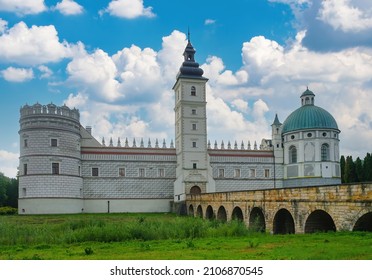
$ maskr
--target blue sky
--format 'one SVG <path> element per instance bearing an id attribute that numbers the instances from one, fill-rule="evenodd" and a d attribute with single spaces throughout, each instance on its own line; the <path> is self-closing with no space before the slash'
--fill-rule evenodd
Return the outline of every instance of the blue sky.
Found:
<path id="1" fill-rule="evenodd" d="M 271 138 L 270 126 L 277 112 L 282 123 L 290 112 L 300 106 L 299 97 L 307 86 L 316 94 L 316 104 L 330 111 L 337 120 L 341 133 L 341 154 L 363 157 L 372 147 L 372 97 L 372 3 L 368 0 L 258 0 L 215 1 L 179 0 L 175 1 L 135 0 L 0 0 L 0 171 L 9 176 L 16 176 L 19 152 L 18 128 L 19 108 L 25 104 L 43 103 L 65 104 L 80 109 L 82 125 L 93 125 L 93 133 L 98 139 L 121 138 L 167 139 L 168 144 L 174 137 L 173 95 L 172 89 L 186 43 L 186 35 L 189 27 L 192 42 L 197 52 L 196 57 L 208 79 L 208 134 L 211 141 L 260 142 L 262 138 Z"/>

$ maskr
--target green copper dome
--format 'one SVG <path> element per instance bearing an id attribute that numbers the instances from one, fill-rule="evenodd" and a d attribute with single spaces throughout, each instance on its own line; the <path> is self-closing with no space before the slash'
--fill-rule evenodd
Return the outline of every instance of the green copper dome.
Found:
<path id="1" fill-rule="evenodd" d="M 314 105 L 314 94 L 307 89 L 301 96 L 302 102 L 302 106 L 290 114 L 285 121 L 282 128 L 282 133 L 286 133 L 294 131 L 312 129 L 330 129 L 339 130 L 337 123 L 331 114 L 322 108 Z"/>

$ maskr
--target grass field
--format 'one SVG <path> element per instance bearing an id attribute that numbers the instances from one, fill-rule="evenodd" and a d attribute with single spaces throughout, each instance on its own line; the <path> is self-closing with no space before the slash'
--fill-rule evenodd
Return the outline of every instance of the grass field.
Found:
<path id="1" fill-rule="evenodd" d="M 169 214 L 84 214 L 74 215 L 0 216 L 0 259 L 10 260 L 14 259 L 53 260 L 103 259 L 107 260 L 118 259 L 179 259 L 183 260 L 192 259 L 212 260 L 217 259 L 264 259 L 268 260 L 287 259 L 305 260 L 334 259 L 372 259 L 372 232 L 347 232 L 286 235 L 273 235 L 266 233 L 258 233 L 249 231 L 242 223 L 235 221 L 224 223 L 189 217 L 181 217 Z"/>

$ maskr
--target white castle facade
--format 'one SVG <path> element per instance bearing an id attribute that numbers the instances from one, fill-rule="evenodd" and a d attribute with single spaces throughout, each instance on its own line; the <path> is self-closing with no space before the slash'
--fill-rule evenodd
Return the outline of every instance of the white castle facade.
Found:
<path id="1" fill-rule="evenodd" d="M 272 128 L 271 140 L 263 139 L 260 145 L 241 142 L 212 144 L 207 140 L 206 91 L 207 78 L 203 77 L 203 71 L 194 60 L 195 50 L 189 41 L 184 53 L 184 61 L 177 76 L 173 89 L 175 93 L 175 142 L 168 145 L 164 142 L 145 140 L 121 143 L 120 138 L 114 145 L 112 138 L 107 144 L 98 142 L 92 135 L 90 126 L 85 128 L 80 124 L 79 111 L 65 106 L 59 107 L 53 104 L 45 105 L 36 104 L 32 106 L 25 105 L 20 110 L 19 214 L 86 213 L 123 212 L 160 212 L 181 211 L 187 194 L 234 191 L 334 184 L 340 184 L 339 147 L 339 130 L 333 117 L 325 110 L 314 105 L 314 94 L 308 89 L 301 96 L 301 107 L 295 110 L 282 125 L 276 115 Z"/>

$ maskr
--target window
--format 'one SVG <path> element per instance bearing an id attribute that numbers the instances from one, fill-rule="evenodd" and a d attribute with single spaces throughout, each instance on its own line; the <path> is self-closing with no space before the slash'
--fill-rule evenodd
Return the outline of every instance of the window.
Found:
<path id="1" fill-rule="evenodd" d="M 234 172 L 234 177 L 237 178 L 241 177 L 241 170 L 239 169 L 235 169 Z"/>
<path id="2" fill-rule="evenodd" d="M 125 168 L 119 168 L 119 176 L 121 177 L 125 177 L 126 175 L 125 176 L 126 172 L 125 174 Z"/>
<path id="3" fill-rule="evenodd" d="M 52 138 L 51 141 L 51 147 L 57 147 L 58 145 L 58 140 L 54 138 Z"/>
<path id="4" fill-rule="evenodd" d="M 97 177 L 95 176 L 99 176 L 99 168 L 95 167 L 93 168 L 92 169 L 92 176 Z"/>
<path id="5" fill-rule="evenodd" d="M 256 177 L 256 170 L 254 169 L 250 169 L 250 177 Z"/>
<path id="6" fill-rule="evenodd" d="M 192 141 L 192 147 L 195 148 L 197 147 L 195 140 L 193 143 Z"/>
<path id="7" fill-rule="evenodd" d="M 53 175 L 57 175 L 60 174 L 59 169 L 59 163 L 52 163 L 52 173 Z"/>
<path id="8" fill-rule="evenodd" d="M 159 168 L 161 169 L 158 169 L 158 177 L 165 177 L 165 173 L 163 168 Z"/>
<path id="9" fill-rule="evenodd" d="M 196 115 L 197 113 L 196 109 L 192 109 L 192 115 Z"/>
<path id="10" fill-rule="evenodd" d="M 270 169 L 265 169 L 264 172 L 265 178 L 269 178 L 270 176 Z"/>
<path id="11" fill-rule="evenodd" d="M 26 175 L 28 174 L 28 171 L 27 166 L 28 168 L 27 164 L 24 164 L 23 167 L 23 174 Z"/>
<path id="12" fill-rule="evenodd" d="M 224 173 L 224 169 L 219 169 L 218 173 L 218 177 L 220 178 L 224 178 L 225 177 Z"/>
<path id="13" fill-rule="evenodd" d="M 192 130 L 197 130 L 197 124 L 196 123 L 192 123 Z"/>
<path id="14" fill-rule="evenodd" d="M 26 196 L 27 192 L 26 193 L 26 188 L 22 188 L 22 192 L 23 196 Z"/>
<path id="15" fill-rule="evenodd" d="M 24 147 L 27 148 L 28 146 L 28 139 L 24 139 Z"/>
<path id="16" fill-rule="evenodd" d="M 191 96 L 196 96 L 196 90 L 195 86 L 192 86 L 191 89 Z"/>
<path id="17" fill-rule="evenodd" d="M 297 163 L 297 150 L 295 146 L 291 146 L 289 149 L 289 163 Z"/>
<path id="18" fill-rule="evenodd" d="M 193 163 L 193 169 L 197 169 L 197 164 L 195 163 Z"/>
<path id="19" fill-rule="evenodd" d="M 139 177 L 145 177 L 145 169 L 143 168 L 139 168 Z"/>
<path id="20" fill-rule="evenodd" d="M 81 176 L 81 166 L 78 166 L 78 176 Z"/>
<path id="21" fill-rule="evenodd" d="M 329 159 L 329 145 L 327 144 L 322 144 L 321 149 L 321 161 L 328 161 Z"/>
<path id="22" fill-rule="evenodd" d="M 308 133 L 307 136 L 308 138 L 312 137 L 312 133 Z"/>

